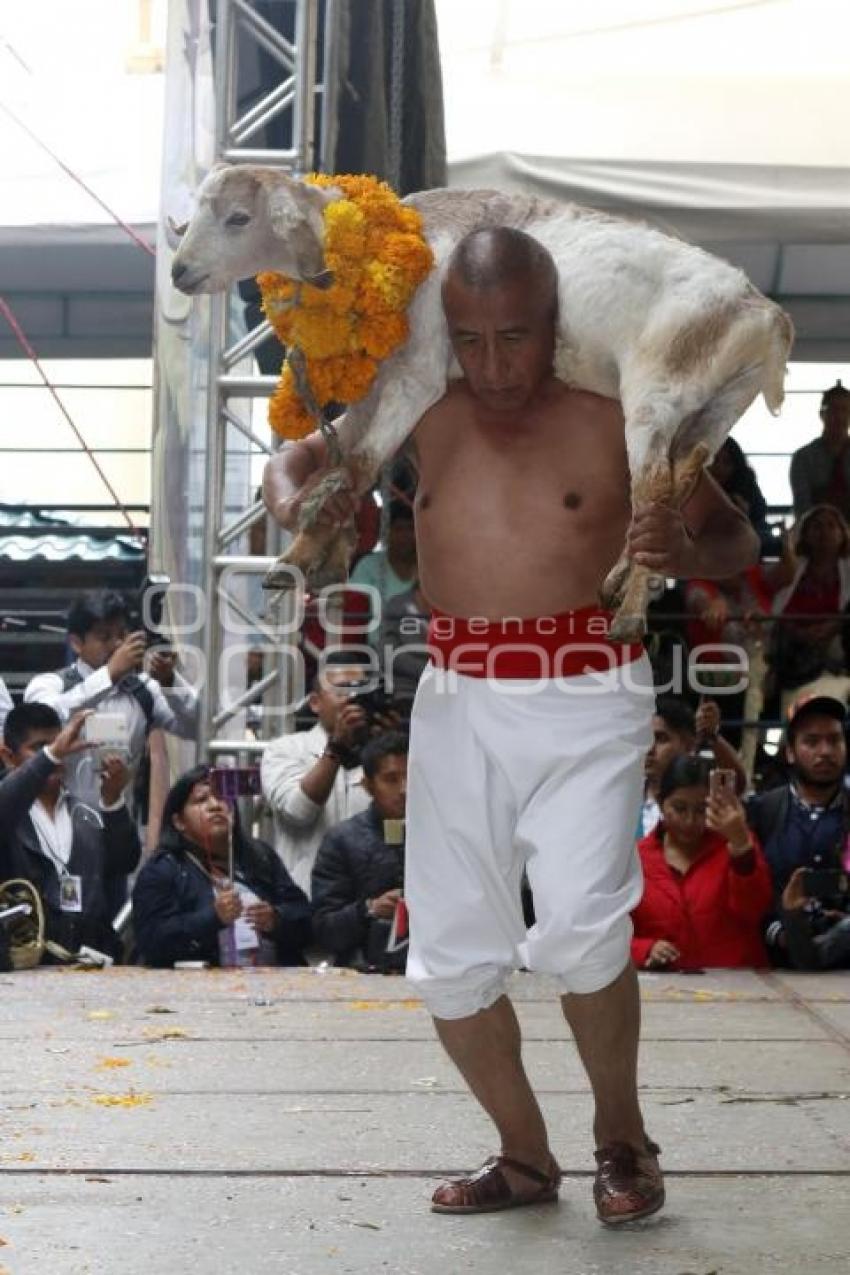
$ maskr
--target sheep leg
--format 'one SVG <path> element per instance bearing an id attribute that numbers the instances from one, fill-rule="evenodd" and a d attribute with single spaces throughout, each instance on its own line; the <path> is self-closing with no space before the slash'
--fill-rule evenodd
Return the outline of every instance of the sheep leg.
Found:
<path id="1" fill-rule="evenodd" d="M 635 479 L 633 486 L 635 504 L 665 504 L 677 509 L 681 508 L 691 494 L 710 455 L 709 447 L 699 443 L 690 453 L 675 460 L 658 462 Z M 623 596 L 612 620 L 610 635 L 614 641 L 640 641 L 646 632 L 646 615 L 653 573 L 651 569 L 627 559 L 627 568 L 622 577 L 624 583 Z M 604 583 L 621 567 L 622 558 Z"/>
<path id="2" fill-rule="evenodd" d="M 644 637 L 646 630 L 646 612 L 648 604 L 652 571 L 627 557 L 625 571 L 621 569 L 622 558 L 613 571 L 621 570 L 622 598 L 615 612 L 609 631 L 610 639 L 620 642 L 638 642 Z M 633 480 L 633 505 L 660 504 L 671 504 L 673 491 L 672 468 L 668 459 L 655 463 Z"/>
<path id="3" fill-rule="evenodd" d="M 623 553 L 607 575 L 599 591 L 599 597 L 600 603 L 604 608 L 613 610 L 618 607 L 622 599 L 631 563 L 630 559 Z"/>
<path id="4" fill-rule="evenodd" d="M 711 455 L 709 447 L 703 443 L 699 443 L 688 454 L 674 458 L 672 462 L 673 480 L 673 507 L 680 510 L 692 494 Z"/>
<path id="5" fill-rule="evenodd" d="M 347 488 L 359 497 L 371 489 L 384 463 L 396 454 L 425 412 L 445 394 L 449 354 L 448 334 L 439 299 L 440 278 L 435 270 L 420 287 L 409 309 L 410 337 L 403 349 L 385 361 L 369 394 L 334 423 L 344 459 L 340 468 L 330 470 L 317 486 L 311 500 L 305 503 L 295 539 L 264 581 L 264 588 L 293 589 L 301 571 L 307 588 L 313 592 L 332 583 L 345 581 L 354 541 L 353 523 L 341 528 L 320 524 L 316 519 L 327 497 Z"/>
<path id="6" fill-rule="evenodd" d="M 351 459 L 346 466 L 331 470 L 325 475 L 302 506 L 298 529 L 289 547 L 272 566 L 263 581 L 264 589 L 287 592 L 302 582 L 308 592 L 314 593 L 330 585 L 342 583 L 347 579 L 350 560 L 357 538 L 353 519 L 341 525 L 327 524 L 318 521 L 327 499 L 342 491 L 352 491 L 357 497 L 369 490 L 375 480 L 376 469 L 373 465 L 353 464 Z"/>

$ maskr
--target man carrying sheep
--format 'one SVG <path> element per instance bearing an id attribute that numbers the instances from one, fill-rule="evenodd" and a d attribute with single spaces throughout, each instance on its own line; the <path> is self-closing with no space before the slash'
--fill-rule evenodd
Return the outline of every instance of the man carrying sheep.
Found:
<path id="1" fill-rule="evenodd" d="M 421 585 L 433 608 L 431 664 L 420 681 L 411 724 L 406 893 L 411 917 L 411 949 L 407 974 L 433 1014 L 440 1039 L 499 1133 L 501 1151 L 471 1176 L 438 1187 L 431 1206 L 441 1212 L 479 1212 L 554 1201 L 561 1178 L 541 1112 L 522 1065 L 519 1024 L 505 990 L 506 976 L 521 966 L 558 977 L 565 1012 L 594 1093 L 597 1213 L 606 1224 L 630 1221 L 658 1210 L 665 1200 L 657 1147 L 646 1135 L 636 1090 L 640 995 L 629 958 L 630 912 L 640 898 L 641 882 L 633 842 L 654 701 L 651 671 L 642 647 L 612 643 L 595 598 L 627 535 L 630 556 L 662 575 L 724 578 L 755 561 L 759 542 L 745 519 L 706 474 L 700 477 L 682 512 L 662 506 L 631 509 L 623 417 L 617 402 L 567 387 L 553 373 L 557 286 L 555 266 L 545 249 L 521 231 L 498 227 L 472 233 L 457 246 L 444 277 L 443 302 L 453 350 L 464 376 L 421 418 L 412 438 L 419 479 L 415 510 Z M 266 467 L 265 494 L 270 511 L 288 528 L 327 467 L 323 441 L 315 435 L 280 452 Z M 523 868 L 535 894 L 536 924 L 526 933 L 519 900 Z M 351 516 L 349 498 L 337 494 L 321 515 L 330 522 Z"/>

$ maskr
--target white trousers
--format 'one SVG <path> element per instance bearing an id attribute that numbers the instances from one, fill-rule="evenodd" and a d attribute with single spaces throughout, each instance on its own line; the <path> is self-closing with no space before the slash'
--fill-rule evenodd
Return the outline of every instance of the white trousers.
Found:
<path id="1" fill-rule="evenodd" d="M 557 976 L 562 992 L 593 993 L 613 983 L 628 963 L 632 930 L 630 913 L 641 899 L 642 881 L 635 838 L 654 701 L 650 663 L 646 657 L 614 669 L 552 681 L 492 681 L 427 669 L 420 680 L 412 714 L 407 805 L 406 896 L 410 913 L 411 940 L 407 974 L 434 1017 L 464 1018 L 490 1006 L 503 993 L 507 975 L 521 967 Z M 521 909 L 521 878 L 525 867 L 533 894 L 536 924 L 526 932 Z"/>

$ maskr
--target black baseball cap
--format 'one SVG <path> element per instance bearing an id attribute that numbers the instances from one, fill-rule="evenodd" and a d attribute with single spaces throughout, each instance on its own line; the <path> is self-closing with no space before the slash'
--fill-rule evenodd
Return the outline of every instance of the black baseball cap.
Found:
<path id="1" fill-rule="evenodd" d="M 847 716 L 847 710 L 845 705 L 834 696 L 811 694 L 799 696 L 792 704 L 788 711 L 788 717 L 786 725 L 786 739 L 791 740 L 803 719 L 810 716 L 819 715 L 828 716 L 838 721 L 841 725 L 845 727 Z"/>

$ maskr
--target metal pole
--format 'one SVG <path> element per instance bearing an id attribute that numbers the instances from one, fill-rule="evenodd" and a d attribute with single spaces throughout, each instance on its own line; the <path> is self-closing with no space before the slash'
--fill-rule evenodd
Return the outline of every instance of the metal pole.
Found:
<path id="1" fill-rule="evenodd" d="M 295 0 L 295 42 L 291 45 L 254 7 L 255 0 L 218 0 L 214 74 L 215 94 L 215 157 L 232 162 L 260 162 L 302 172 L 314 167 L 314 132 L 319 0 Z M 206 464 L 204 487 L 204 559 L 203 580 L 207 610 L 203 644 L 207 670 L 198 740 L 203 753 L 260 751 L 261 747 L 217 738 L 219 730 L 235 711 L 265 694 L 264 703 L 272 710 L 263 721 L 263 735 L 268 738 L 294 726 L 291 708 L 287 709 L 291 676 L 291 638 L 275 641 L 277 653 L 260 682 L 223 709 L 220 680 L 223 633 L 219 607 L 222 573 L 241 560 L 224 552 L 260 515 L 256 505 L 225 526 L 225 474 L 227 438 L 230 425 L 260 445 L 262 450 L 271 451 L 228 406 L 228 398 L 269 397 L 277 383 L 277 377 L 241 374 L 230 370 L 267 337 L 268 325 L 228 344 L 230 297 L 214 297 L 209 304 L 209 360 L 207 369 Z M 272 55 L 281 66 L 280 83 L 239 118 L 238 114 L 238 45 L 239 39 L 253 41 Z M 277 150 L 243 146 L 264 122 L 283 109 L 292 110 L 292 136 L 290 148 Z M 269 519 L 268 552 L 273 555 L 281 549 L 282 533 Z M 293 614 L 294 600 L 284 602 L 282 619 Z M 236 598 L 229 602 L 245 620 L 248 616 Z M 258 559 L 247 559 L 256 568 Z"/>
<path id="2" fill-rule="evenodd" d="M 298 80 L 293 112 L 293 147 L 297 156 L 294 167 L 297 174 L 308 171 L 314 163 L 314 130 L 316 75 L 316 52 L 318 25 L 318 0 L 298 0 L 296 19 L 296 45 L 298 60 Z"/>
<path id="3" fill-rule="evenodd" d="M 217 601 L 217 568 L 215 563 L 224 508 L 225 460 L 225 423 L 221 410 L 221 396 L 218 384 L 218 364 L 226 339 L 226 317 L 229 304 L 229 296 L 213 296 L 210 302 L 209 378 L 208 383 L 206 445 L 206 466 L 204 496 L 204 587 L 206 618 L 202 644 L 205 658 L 206 675 L 199 726 L 199 747 L 204 752 L 211 736 L 218 692 L 218 670 L 222 643 Z"/>

